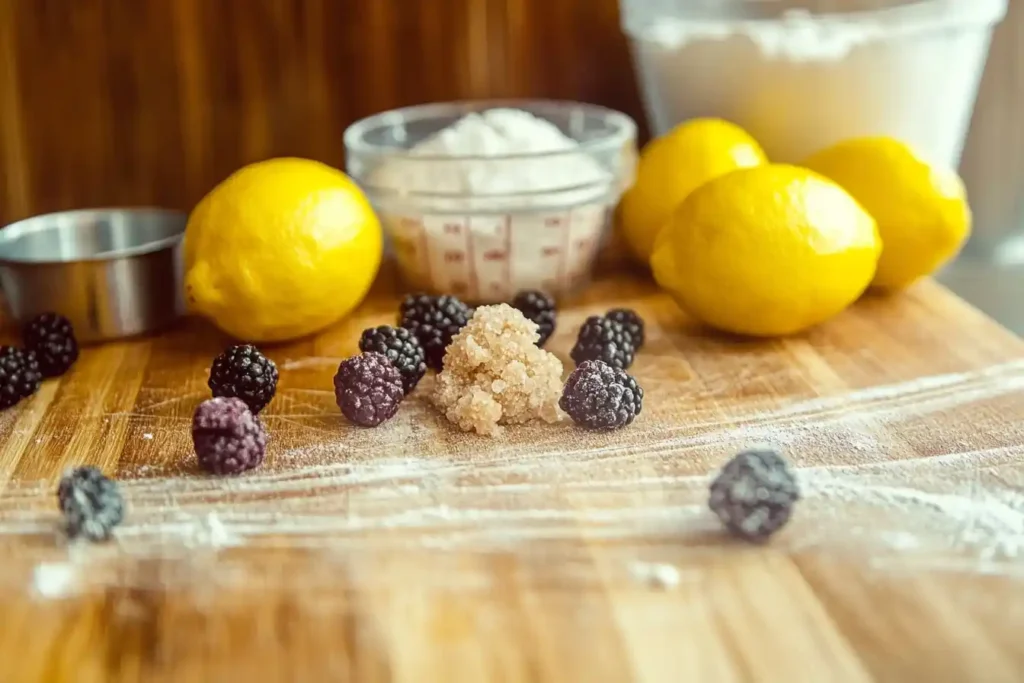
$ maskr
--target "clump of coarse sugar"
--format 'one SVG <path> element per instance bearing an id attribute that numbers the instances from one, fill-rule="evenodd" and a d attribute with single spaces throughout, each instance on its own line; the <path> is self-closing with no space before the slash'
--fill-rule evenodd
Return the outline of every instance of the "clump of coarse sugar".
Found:
<path id="1" fill-rule="evenodd" d="M 442 372 L 438 375 L 433 398 L 435 404 L 449 420 L 465 431 L 473 431 L 487 436 L 500 433 L 502 424 L 520 424 L 539 419 L 554 423 L 562 417 L 558 405 L 561 392 L 562 363 L 556 356 L 538 347 L 538 327 L 518 310 L 506 304 L 478 307 L 469 322 L 453 339 L 444 357 Z"/>

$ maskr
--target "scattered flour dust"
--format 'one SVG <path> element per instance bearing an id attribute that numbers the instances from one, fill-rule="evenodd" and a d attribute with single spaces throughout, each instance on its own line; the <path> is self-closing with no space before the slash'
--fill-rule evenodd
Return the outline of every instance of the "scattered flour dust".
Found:
<path id="1" fill-rule="evenodd" d="M 33 593 L 41 598 L 58 599 L 70 595 L 77 591 L 79 578 L 76 565 L 69 562 L 44 562 L 36 566 L 33 576 Z"/>
<path id="2" fill-rule="evenodd" d="M 555 295 L 572 286 L 588 274 L 608 223 L 608 214 L 623 189 L 618 175 L 629 171 L 625 154 L 610 154 L 607 163 L 623 165 L 618 169 L 607 168 L 592 155 L 581 150 L 575 137 L 588 134 L 581 129 L 570 136 L 549 120 L 520 109 L 495 108 L 468 114 L 413 147 L 406 156 L 393 156 L 376 167 L 363 182 L 370 186 L 384 224 L 393 241 L 398 262 L 405 277 L 415 286 L 459 295 L 474 302 L 507 301 L 521 289 L 542 289 Z"/>
<path id="3" fill-rule="evenodd" d="M 635 541 L 660 538 L 659 563 L 644 563 L 626 555 L 622 567 L 632 580 L 654 588 L 671 588 L 688 569 L 688 552 L 719 529 L 705 507 L 709 472 L 740 448 L 767 444 L 790 454 L 803 494 L 792 522 L 775 541 L 780 547 L 865 556 L 878 566 L 1024 575 L 1024 422 L 990 424 L 990 400 L 1000 397 L 1002 406 L 1024 411 L 1024 360 L 973 372 L 935 376 L 784 405 L 769 411 L 742 409 L 735 416 L 691 423 L 686 431 L 637 422 L 647 444 L 640 454 L 628 446 L 628 440 L 582 443 L 559 441 L 516 450 L 496 448 L 481 456 L 360 458 L 350 439 L 314 442 L 301 453 L 286 454 L 287 470 L 256 472 L 236 480 L 172 477 L 123 480 L 130 513 L 116 534 L 116 553 L 133 558 L 198 556 L 233 546 L 301 547 L 348 555 L 400 548 L 488 551 L 516 550 L 526 543 L 556 539 Z M 52 510 L 27 510 L 45 496 L 45 484 L 11 484 L 0 501 L 0 537 L 46 533 L 55 521 Z M 100 549 L 79 548 L 63 557 L 47 558 L 36 566 L 31 588 L 36 595 L 53 598 L 79 589 L 82 567 L 93 567 Z"/>
<path id="4" fill-rule="evenodd" d="M 679 570 L 671 564 L 641 562 L 637 561 L 629 564 L 629 571 L 633 578 L 638 582 L 655 589 L 668 590 L 678 586 L 681 578 Z"/>

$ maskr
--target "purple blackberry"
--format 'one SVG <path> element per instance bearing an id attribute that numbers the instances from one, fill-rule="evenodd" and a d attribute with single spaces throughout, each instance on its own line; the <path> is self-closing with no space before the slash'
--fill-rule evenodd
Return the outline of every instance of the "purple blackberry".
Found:
<path id="1" fill-rule="evenodd" d="M 21 330 L 24 346 L 35 353 L 43 377 L 56 377 L 66 373 L 79 357 L 79 348 L 70 320 L 56 313 L 43 313 L 28 321 Z"/>
<path id="2" fill-rule="evenodd" d="M 414 333 L 424 348 L 427 365 L 436 371 L 442 370 L 445 352 L 452 339 L 472 317 L 472 309 L 456 297 L 447 295 L 433 296 L 422 294 L 414 294 L 406 297 L 400 305 L 399 324 Z"/>
<path id="3" fill-rule="evenodd" d="M 526 318 L 537 324 L 539 337 L 536 346 L 543 347 L 556 328 L 556 306 L 553 298 L 542 292 L 535 290 L 525 290 L 516 294 L 511 305 L 522 312 Z"/>
<path id="4" fill-rule="evenodd" d="M 763 449 L 744 451 L 735 456 L 723 467 L 710 486 L 709 507 L 732 533 L 745 540 L 758 543 L 765 541 L 788 522 L 794 505 L 800 496 L 797 483 L 784 458 L 775 451 Z"/>
<path id="5" fill-rule="evenodd" d="M 589 360 L 581 363 L 570 375 L 565 384 L 558 406 L 577 424 L 589 430 L 615 430 L 630 424 L 641 413 L 644 392 L 635 379 L 624 371 L 599 360 Z"/>
<path id="6" fill-rule="evenodd" d="M 587 360 L 600 360 L 614 367 L 625 370 L 632 365 L 635 355 L 635 349 L 632 336 L 623 324 L 604 316 L 590 316 L 580 328 L 576 342 L 570 353 L 570 357 L 578 365 Z"/>
<path id="7" fill-rule="evenodd" d="M 279 375 L 275 363 L 264 355 L 252 344 L 231 345 L 213 360 L 208 383 L 214 397 L 230 397 L 242 399 L 253 414 L 258 414 L 271 401 L 275 394 Z"/>
<path id="8" fill-rule="evenodd" d="M 634 350 L 638 352 L 643 346 L 645 342 L 645 325 L 643 320 L 634 310 L 626 308 L 610 309 L 606 314 L 605 317 L 622 324 L 632 337 Z"/>
<path id="9" fill-rule="evenodd" d="M 334 378 L 336 401 L 344 416 L 355 424 L 368 427 L 375 427 L 395 415 L 404 396 L 402 376 L 398 369 L 390 363 L 385 355 L 374 352 L 365 352 L 357 356 L 342 361 Z"/>
<path id="10" fill-rule="evenodd" d="M 98 468 L 88 466 L 72 469 L 64 475 L 59 484 L 57 494 L 59 507 L 63 516 L 65 532 L 70 539 L 82 537 L 90 541 L 104 541 L 110 537 L 113 529 L 123 521 L 125 510 L 124 501 L 116 482 L 107 477 Z"/>
<path id="11" fill-rule="evenodd" d="M 359 341 L 359 349 L 364 352 L 375 352 L 385 355 L 401 374 L 405 394 L 411 393 L 426 372 L 425 352 L 415 335 L 407 328 L 382 325 L 364 330 Z"/>
<path id="12" fill-rule="evenodd" d="M 192 423 L 192 437 L 199 464 L 205 470 L 216 475 L 234 475 L 257 467 L 263 463 L 268 436 L 264 427 L 242 399 L 234 397 L 216 397 L 202 402 L 195 411 Z"/>
<path id="13" fill-rule="evenodd" d="M 34 352 L 11 346 L 0 346 L 0 410 L 6 409 L 33 395 L 39 388 L 42 377 L 36 357 Z"/>

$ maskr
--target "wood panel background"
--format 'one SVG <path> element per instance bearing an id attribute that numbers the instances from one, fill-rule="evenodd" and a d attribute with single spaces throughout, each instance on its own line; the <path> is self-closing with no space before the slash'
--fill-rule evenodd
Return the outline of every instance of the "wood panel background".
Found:
<path id="1" fill-rule="evenodd" d="M 582 99 L 616 107 L 642 119 L 626 45 L 620 33 L 616 0 L 145 0 L 0 0 L 0 223 L 41 212 L 93 205 L 156 204 L 188 209 L 215 183 L 244 163 L 277 155 L 298 155 L 343 165 L 342 132 L 351 121 L 384 109 L 428 101 L 467 98 L 538 96 Z"/>
<path id="2" fill-rule="evenodd" d="M 643 118 L 625 41 L 619 29 L 617 0 L 117 0 L 0 0 L 0 224 L 36 213 L 89 206 L 156 204 L 188 210 L 209 187 L 246 162 L 278 155 L 299 155 L 343 165 L 342 132 L 351 121 L 383 109 L 427 101 L 490 97 L 560 97 L 597 102 Z M 1020 51 L 1024 41 L 1024 1 L 1013 0 L 1011 14 L 997 35 L 965 161 L 968 185 L 979 201 L 978 213 L 993 229 L 1004 230 L 1018 212 L 1015 200 L 1024 175 L 1024 135 L 1018 131 L 1024 83 Z"/>

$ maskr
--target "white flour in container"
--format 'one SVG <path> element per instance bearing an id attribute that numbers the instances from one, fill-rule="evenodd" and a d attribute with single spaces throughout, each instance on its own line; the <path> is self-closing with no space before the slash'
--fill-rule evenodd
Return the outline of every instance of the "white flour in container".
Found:
<path id="1" fill-rule="evenodd" d="M 798 163 L 808 155 L 842 139 L 867 135 L 888 135 L 907 141 L 929 159 L 955 167 L 959 160 L 989 48 L 992 26 L 1005 12 L 1006 0 L 937 0 L 899 4 L 878 11 L 813 16 L 805 11 L 792 11 L 770 19 L 694 19 L 638 0 L 623 7 L 624 25 L 631 38 L 634 60 L 654 132 L 661 135 L 677 123 L 696 117 L 711 116 L 726 118 L 746 128 L 762 145 L 772 161 Z"/>
<path id="2" fill-rule="evenodd" d="M 557 293 L 574 287 L 588 276 L 620 190 L 612 173 L 579 148 L 579 144 L 552 123 L 523 110 L 496 108 L 468 115 L 411 148 L 409 158 L 391 158 L 371 173 L 372 185 L 399 193 L 378 208 L 404 277 L 414 287 L 455 294 L 475 302 L 508 301 L 519 289 L 534 288 Z M 541 158 L 507 158 L 511 155 L 552 154 Z"/>

